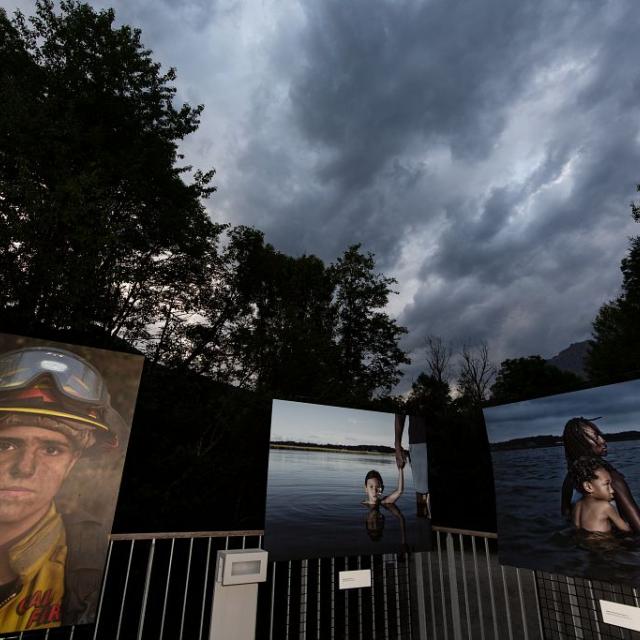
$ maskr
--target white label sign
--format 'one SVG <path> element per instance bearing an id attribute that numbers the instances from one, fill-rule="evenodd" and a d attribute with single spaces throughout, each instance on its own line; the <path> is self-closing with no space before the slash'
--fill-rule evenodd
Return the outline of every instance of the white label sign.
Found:
<path id="1" fill-rule="evenodd" d="M 339 572 L 339 590 L 345 589 L 371 587 L 372 582 L 371 575 L 371 570 L 355 570 L 351 571 L 343 571 Z"/>
<path id="2" fill-rule="evenodd" d="M 626 605 L 604 600 L 599 600 L 600 604 L 603 621 L 606 623 L 638 631 L 640 631 L 640 607 Z"/>

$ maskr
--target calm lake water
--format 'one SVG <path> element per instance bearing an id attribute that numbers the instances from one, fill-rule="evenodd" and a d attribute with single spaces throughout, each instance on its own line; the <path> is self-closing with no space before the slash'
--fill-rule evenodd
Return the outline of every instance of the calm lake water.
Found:
<path id="1" fill-rule="evenodd" d="M 368 507 L 360 503 L 364 498 L 364 477 L 369 470 L 376 469 L 382 476 L 385 486 L 384 496 L 393 492 L 397 486 L 398 472 L 393 455 L 296 451 L 272 449 L 270 450 L 264 546 L 274 560 L 346 555 L 364 555 L 378 553 L 393 553 L 405 550 L 429 550 L 431 535 L 430 520 L 416 517 L 415 492 L 409 467 L 405 473 L 405 491 L 396 504 L 405 522 L 405 536 L 406 548 L 402 546 L 402 521 L 389 510 L 382 507 L 374 525 L 382 536 L 377 540 L 372 540 L 367 529 Z"/>
<path id="2" fill-rule="evenodd" d="M 588 577 L 605 581 L 640 584 L 640 544 L 632 541 L 628 548 L 603 551 L 588 551 L 577 546 L 572 530 L 560 514 L 561 487 L 566 471 L 563 446 L 538 449 L 492 452 L 495 476 L 500 560 L 503 564 L 544 570 L 566 575 Z M 640 502 L 640 440 L 608 443 L 607 460 L 624 475 L 636 501 Z"/>

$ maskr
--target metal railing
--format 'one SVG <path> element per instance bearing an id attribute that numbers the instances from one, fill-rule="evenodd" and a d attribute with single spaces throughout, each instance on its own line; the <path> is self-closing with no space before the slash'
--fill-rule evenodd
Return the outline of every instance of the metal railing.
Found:
<path id="1" fill-rule="evenodd" d="M 415 590 L 419 637 L 425 639 L 461 640 L 465 639 L 496 640 L 536 640 L 543 637 L 542 622 L 539 612 L 534 572 L 498 565 L 494 542 L 497 534 L 439 527 L 433 527 L 433 548 L 431 552 L 415 554 Z"/>
<path id="2" fill-rule="evenodd" d="M 473 640 L 506 640 L 639 638 L 640 634 L 603 624 L 596 602 L 600 598 L 636 605 L 640 604 L 636 589 L 499 566 L 493 533 L 433 527 L 433 546 L 430 552 L 327 558 L 270 563 L 267 582 L 260 586 L 256 640 Z M 96 624 L 3 635 L 7 638 L 26 640 L 205 640 L 209 634 L 216 551 L 224 549 L 261 547 L 263 531 L 221 532 L 112 535 L 109 550 Z M 338 572 L 349 569 L 372 569 L 372 588 L 342 591 L 337 588 Z"/>
<path id="3" fill-rule="evenodd" d="M 6 640 L 141 640 L 204 640 L 208 639 L 213 589 L 213 573 L 217 550 L 261 547 L 263 531 L 244 531 L 136 534 L 115 534 L 111 536 L 107 554 L 105 573 L 95 623 L 91 625 L 77 625 L 58 629 L 18 632 L 0 636 Z"/>

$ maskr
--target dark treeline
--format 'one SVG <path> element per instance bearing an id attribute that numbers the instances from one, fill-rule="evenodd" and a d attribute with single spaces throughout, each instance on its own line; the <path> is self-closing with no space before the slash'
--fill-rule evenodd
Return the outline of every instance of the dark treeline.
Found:
<path id="1" fill-rule="evenodd" d="M 495 451 L 537 448 L 542 448 L 558 446 L 563 446 L 563 442 L 562 438 L 556 435 L 541 435 L 522 438 L 517 438 L 502 442 L 494 443 L 490 445 L 491 449 Z M 640 439 L 640 431 L 633 430 L 629 431 L 616 433 L 607 433 L 606 438 L 608 442 L 621 441 L 627 441 Z"/>
<path id="2" fill-rule="evenodd" d="M 350 445 L 328 444 L 322 444 L 305 442 L 289 441 L 279 441 L 270 443 L 271 448 L 327 449 L 339 451 L 370 452 L 394 454 L 396 449 L 394 447 L 379 445 Z"/>

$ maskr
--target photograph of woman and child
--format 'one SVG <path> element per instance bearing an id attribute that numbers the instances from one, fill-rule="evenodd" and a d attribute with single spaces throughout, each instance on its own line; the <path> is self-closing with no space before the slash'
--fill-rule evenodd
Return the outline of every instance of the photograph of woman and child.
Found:
<path id="1" fill-rule="evenodd" d="M 561 574 L 636 585 L 640 583 L 640 510 L 633 495 L 640 496 L 640 380 L 490 408 L 484 410 L 489 442 L 492 450 L 497 502 L 499 557 L 502 564 L 543 570 Z"/>
<path id="2" fill-rule="evenodd" d="M 431 538 L 426 431 L 423 419 L 393 414 L 311 404 L 274 400 L 272 412 L 264 546 L 275 560 L 281 560 L 342 555 L 362 555 L 429 550 Z"/>

